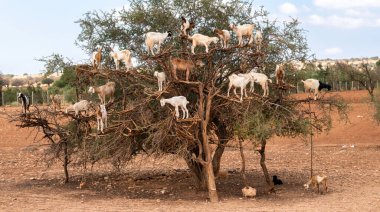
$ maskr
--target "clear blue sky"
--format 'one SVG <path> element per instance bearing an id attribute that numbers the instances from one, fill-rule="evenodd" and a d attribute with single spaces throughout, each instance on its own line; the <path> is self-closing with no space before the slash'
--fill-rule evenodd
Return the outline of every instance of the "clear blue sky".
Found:
<path id="1" fill-rule="evenodd" d="M 80 31 L 79 25 L 75 23 L 85 12 L 95 10 L 109 10 L 115 8 L 122 8 L 129 1 L 113 0 L 81 0 L 77 1 L 71 0 L 60 1 L 44 0 L 0 0 L 0 71 L 7 74 L 39 73 L 43 68 L 43 63 L 33 60 L 54 53 L 58 53 L 70 58 L 75 62 L 85 62 L 90 58 L 73 43 Z M 271 17 L 286 21 L 290 16 L 298 18 L 302 22 L 302 27 L 308 31 L 306 35 L 312 52 L 316 54 L 316 58 L 343 58 L 379 56 L 380 42 L 380 0 L 288 0 L 257 0 L 253 3 L 258 6 L 262 5 L 271 12 Z"/>

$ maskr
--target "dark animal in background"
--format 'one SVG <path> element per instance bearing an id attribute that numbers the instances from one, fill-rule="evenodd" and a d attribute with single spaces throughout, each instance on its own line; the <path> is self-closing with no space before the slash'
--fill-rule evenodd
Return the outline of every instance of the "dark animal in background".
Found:
<path id="1" fill-rule="evenodd" d="M 280 180 L 275 174 L 273 177 L 273 181 L 274 185 L 282 185 L 283 184 L 282 180 Z"/>
<path id="2" fill-rule="evenodd" d="M 190 22 L 183 17 L 181 17 L 182 21 L 181 28 L 181 34 L 185 36 L 187 36 L 191 30 L 195 27 L 195 23 L 194 22 Z"/>
<path id="3" fill-rule="evenodd" d="M 29 113 L 30 101 L 30 100 L 28 96 L 22 93 L 18 93 L 18 101 L 19 99 L 22 103 L 23 111 L 25 115 L 27 110 Z"/>
<path id="4" fill-rule="evenodd" d="M 319 80 L 319 85 L 318 90 L 321 91 L 323 89 L 328 89 L 326 90 L 330 91 L 332 87 L 331 86 L 331 85 L 324 83 L 320 81 Z"/>

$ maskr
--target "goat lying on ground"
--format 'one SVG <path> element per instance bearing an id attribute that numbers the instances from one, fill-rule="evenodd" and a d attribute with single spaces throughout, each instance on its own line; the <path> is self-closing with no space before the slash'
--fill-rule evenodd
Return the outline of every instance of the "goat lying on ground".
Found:
<path id="1" fill-rule="evenodd" d="M 104 85 L 97 87 L 95 87 L 91 86 L 88 91 L 88 92 L 93 93 L 97 92 L 96 93 L 98 94 L 101 104 L 105 104 L 106 96 L 110 96 L 110 100 L 108 101 L 114 101 L 115 83 L 113 82 L 109 82 Z"/>
<path id="2" fill-rule="evenodd" d="M 308 94 L 308 99 L 310 96 L 310 94 L 313 90 L 314 92 L 314 100 L 317 100 L 319 91 L 321 91 L 323 89 L 327 89 L 329 91 L 331 90 L 331 86 L 320 81 L 315 79 L 309 79 L 305 80 L 301 80 L 301 82 L 303 82 L 305 90 Z"/>
<path id="3" fill-rule="evenodd" d="M 229 79 L 229 83 L 227 97 L 229 97 L 229 93 L 231 88 L 234 87 L 234 94 L 237 95 L 236 92 L 236 88 L 239 87 L 241 91 L 240 101 L 242 102 L 243 100 L 243 92 L 245 95 L 245 97 L 248 97 L 246 90 L 246 86 L 249 85 L 247 84 L 253 80 L 253 76 L 251 75 L 243 76 L 239 76 L 235 74 L 231 74 L 228 78 Z"/>
<path id="4" fill-rule="evenodd" d="M 325 175 L 319 176 L 321 175 L 316 175 L 312 177 L 311 178 L 306 184 L 304 184 L 305 189 L 307 189 L 308 190 L 310 185 L 311 185 L 315 188 L 316 186 L 318 189 L 318 193 L 320 193 L 320 191 L 319 187 L 322 183 L 324 186 L 325 192 L 327 192 L 327 176 Z"/>
<path id="5" fill-rule="evenodd" d="M 26 111 L 30 112 L 29 109 L 31 102 L 30 104 L 30 100 L 28 96 L 22 93 L 18 93 L 17 95 L 18 99 L 19 100 L 21 101 L 24 114 L 26 114 Z"/>
<path id="6" fill-rule="evenodd" d="M 86 116 L 88 114 L 91 102 L 90 102 L 86 100 L 82 100 L 74 104 L 67 107 L 65 113 L 67 114 L 68 112 L 75 111 L 75 116 L 78 117 L 79 117 L 79 113 L 82 111 L 85 111 Z"/>
<path id="7" fill-rule="evenodd" d="M 98 106 L 96 110 L 97 124 L 97 131 L 101 131 L 102 134 L 103 132 L 104 127 L 107 128 L 107 112 L 104 104 L 102 104 Z"/>
<path id="8" fill-rule="evenodd" d="M 193 62 L 193 61 L 181 59 L 182 58 L 172 58 L 171 56 L 170 61 L 172 68 L 172 72 L 173 76 L 177 81 L 178 79 L 177 74 L 177 70 L 184 71 L 186 71 L 186 81 L 189 81 L 190 73 L 190 71 L 194 69 L 195 66 L 202 67 L 204 66 L 204 64 L 201 60 L 197 60 L 195 65 Z"/>
<path id="9" fill-rule="evenodd" d="M 181 31 L 182 35 L 183 35 L 187 36 L 188 34 L 189 31 L 190 33 L 191 29 L 193 29 L 195 27 L 195 23 L 194 22 L 190 22 L 183 17 L 181 17 L 182 21 L 181 27 Z"/>
<path id="10" fill-rule="evenodd" d="M 115 52 L 112 47 L 111 49 L 110 56 L 113 60 L 115 64 L 116 68 L 116 70 L 119 70 L 119 67 L 120 61 L 124 62 L 127 68 L 127 71 L 129 71 L 129 68 L 132 67 L 131 54 L 132 53 L 128 50 L 122 50 L 118 52 Z"/>
<path id="11" fill-rule="evenodd" d="M 176 96 L 166 99 L 162 98 L 160 101 L 161 106 L 163 107 L 165 104 L 166 103 L 170 104 L 175 107 L 175 114 L 176 118 L 179 118 L 179 112 L 178 107 L 180 107 L 183 113 L 183 119 L 188 118 L 189 118 L 189 114 L 188 110 L 186 106 L 189 102 L 190 101 L 187 101 L 186 97 L 182 96 Z"/>
<path id="12" fill-rule="evenodd" d="M 228 49 L 228 45 L 231 35 L 230 37 L 230 32 L 226 30 L 214 29 L 214 33 L 220 38 L 222 44 L 222 48 L 226 49 L 227 47 Z"/>
<path id="13" fill-rule="evenodd" d="M 242 189 L 243 196 L 246 197 L 255 197 L 257 192 L 256 189 L 249 186 L 245 187 Z"/>
<path id="14" fill-rule="evenodd" d="M 207 54 L 208 53 L 209 45 L 212 43 L 217 43 L 219 39 L 218 37 L 210 37 L 205 35 L 199 34 L 195 34 L 192 36 L 188 36 L 188 39 L 192 41 L 192 45 L 191 50 L 192 54 L 196 54 L 194 52 L 195 47 L 199 45 L 201 45 L 205 46 L 205 50 Z"/>
<path id="15" fill-rule="evenodd" d="M 166 81 L 166 76 L 165 72 L 160 72 L 156 71 L 155 70 L 154 75 L 156 78 L 157 76 L 158 84 L 159 91 L 162 91 L 163 89 L 163 85 Z"/>
<path id="16" fill-rule="evenodd" d="M 253 43 L 254 40 L 253 36 L 253 32 L 255 25 L 253 24 L 249 24 L 239 25 L 237 26 L 233 24 L 230 24 L 230 27 L 235 33 L 237 37 L 239 42 L 238 44 L 239 46 L 243 46 L 243 36 L 247 36 L 249 39 L 248 45 L 249 43 L 249 45 Z"/>
<path id="17" fill-rule="evenodd" d="M 99 47 L 97 51 L 92 53 L 91 61 L 93 68 L 97 69 L 100 68 L 101 68 L 101 63 L 102 55 L 101 50 L 102 52 L 102 47 Z"/>
<path id="18" fill-rule="evenodd" d="M 275 185 L 282 185 L 283 184 L 282 180 L 280 180 L 275 174 L 273 177 L 272 175 L 272 180 L 274 184 Z"/>
<path id="19" fill-rule="evenodd" d="M 153 55 L 155 55 L 153 49 L 155 44 L 156 45 L 157 43 L 157 53 L 159 53 L 161 44 L 164 42 L 167 37 L 171 37 L 172 35 L 171 31 L 167 31 L 166 33 L 153 32 L 149 32 L 145 34 L 145 43 L 147 47 L 148 54 L 150 53 Z"/>

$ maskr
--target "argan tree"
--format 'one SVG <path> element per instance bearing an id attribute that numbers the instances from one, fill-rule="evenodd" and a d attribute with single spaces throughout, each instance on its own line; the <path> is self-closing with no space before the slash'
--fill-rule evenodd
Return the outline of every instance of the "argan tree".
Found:
<path id="1" fill-rule="evenodd" d="M 91 94 L 86 93 L 88 86 L 99 85 L 111 80 L 117 84 L 116 100 L 107 104 L 110 126 L 100 135 L 94 133 L 95 116 L 75 118 L 61 113 L 57 115 L 70 119 L 69 126 L 61 127 L 48 120 L 32 122 L 24 126 L 34 126 L 46 128 L 53 127 L 44 133 L 60 133 L 58 137 L 51 136 L 53 146 L 65 144 L 68 154 L 62 153 L 68 157 L 79 157 L 84 164 L 110 159 L 120 162 L 131 160 L 133 155 L 140 154 L 154 155 L 175 154 L 182 156 L 197 180 L 199 187 L 208 189 L 209 197 L 212 202 L 218 201 L 215 177 L 219 170 L 221 159 L 226 145 L 234 136 L 249 139 L 261 146 L 262 159 L 261 163 L 268 184 L 269 175 L 265 165 L 265 148 L 266 140 L 274 135 L 289 136 L 305 135 L 309 126 L 321 131 L 329 126 L 329 113 L 324 113 L 320 116 L 313 116 L 313 121 L 305 121 L 305 117 L 309 115 L 302 105 L 309 100 L 294 100 L 287 96 L 286 90 L 292 87 L 288 85 L 281 87 L 272 84 L 269 98 L 263 98 L 256 93 L 240 102 L 238 98 L 225 96 L 228 78 L 231 74 L 248 72 L 255 67 L 260 67 L 260 72 L 273 73 L 275 65 L 281 61 L 296 60 L 305 60 L 308 52 L 303 30 L 299 29 L 297 20 L 281 23 L 269 20 L 267 12 L 263 10 L 253 11 L 251 2 L 213 0 L 189 2 L 184 0 L 150 1 L 131 1 L 129 8 L 118 11 L 86 13 L 78 22 L 83 29 L 76 43 L 89 54 L 98 46 L 106 47 L 115 44 L 122 48 L 130 49 L 138 62 L 133 70 L 128 72 L 106 69 L 94 70 L 88 65 L 76 65 L 76 91 L 79 99 L 89 99 Z M 227 30 L 229 23 L 255 23 L 257 28 L 263 31 L 264 41 L 261 53 L 257 52 L 254 45 L 241 47 L 232 45 L 229 49 L 221 49 L 218 45 L 211 48 L 209 54 L 203 53 L 203 49 L 192 55 L 188 48 L 189 43 L 186 38 L 179 36 L 180 16 L 190 18 L 196 23 L 195 32 L 212 36 L 212 29 L 216 27 Z M 149 31 L 163 32 L 171 29 L 175 36 L 164 44 L 159 55 L 153 57 L 147 56 L 143 43 L 143 34 Z M 202 60 L 206 66 L 196 68 L 191 72 L 189 81 L 175 80 L 171 74 L 170 57 L 178 57 L 193 61 Z M 161 107 L 159 99 L 182 95 L 186 97 L 189 102 L 190 119 L 176 119 L 174 112 L 170 106 Z M 162 71 L 166 73 L 169 82 L 162 92 L 157 92 L 157 82 L 153 75 L 153 71 Z M 209 146 L 211 134 L 215 134 L 217 147 L 213 155 Z M 321 101 L 321 105 L 339 105 L 329 100 Z M 29 120 L 35 120 L 41 112 L 31 114 Z M 183 73 L 178 72 L 179 79 L 184 79 Z M 64 133 L 56 129 L 66 130 Z M 22 118 L 23 123 L 29 122 Z M 106 67 L 112 67 L 110 63 Z"/>

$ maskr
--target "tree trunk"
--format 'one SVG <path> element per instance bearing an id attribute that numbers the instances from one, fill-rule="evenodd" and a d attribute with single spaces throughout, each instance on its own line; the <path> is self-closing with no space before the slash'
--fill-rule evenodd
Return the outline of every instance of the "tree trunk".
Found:
<path id="1" fill-rule="evenodd" d="M 199 88 L 199 108 L 198 113 L 199 111 L 199 117 L 200 117 L 202 121 L 201 122 L 202 141 L 203 151 L 205 155 L 204 173 L 207 180 L 207 184 L 209 193 L 209 197 L 211 202 L 218 202 L 218 196 L 216 188 L 215 178 L 214 173 L 213 166 L 211 158 L 211 152 L 209 147 L 207 129 L 210 117 L 212 98 L 211 92 L 208 93 L 206 101 L 206 111 L 204 111 L 204 97 L 203 92 L 204 88 L 203 84 L 200 84 L 198 90 Z"/>
<path id="2" fill-rule="evenodd" d="M 242 143 L 243 139 L 241 138 L 239 138 L 239 147 L 242 160 L 242 167 L 241 172 L 243 180 L 244 186 L 247 187 L 248 187 L 248 183 L 245 173 L 245 157 L 244 155 Z"/>
<path id="3" fill-rule="evenodd" d="M 214 176 L 217 176 L 219 172 L 220 168 L 220 166 L 221 158 L 223 154 L 225 149 L 225 146 L 228 142 L 228 138 L 227 140 L 228 135 L 226 126 L 222 123 L 216 118 L 214 118 L 213 123 L 217 126 L 217 130 L 214 132 L 217 134 L 219 141 L 219 143 L 215 151 L 212 161 L 213 166 Z"/>
<path id="4" fill-rule="evenodd" d="M 265 179 L 269 188 L 269 191 L 273 191 L 274 190 L 274 186 L 273 182 L 271 182 L 267 167 L 266 168 L 265 159 L 265 154 L 266 140 L 262 140 L 261 143 L 261 148 L 259 152 L 261 156 L 260 163 L 261 166 L 265 177 Z"/>
<path id="5" fill-rule="evenodd" d="M 189 152 L 189 154 L 188 156 L 184 158 L 189 168 L 194 175 L 194 179 L 196 180 L 197 187 L 201 190 L 206 190 L 207 188 L 207 183 L 203 170 L 203 166 L 199 163 L 198 163 L 191 159 L 191 154 L 195 152 Z"/>
<path id="6" fill-rule="evenodd" d="M 65 183 L 68 183 L 69 181 L 68 165 L 68 152 L 67 141 L 64 141 L 63 143 L 64 159 L 63 163 L 65 178 Z"/>

